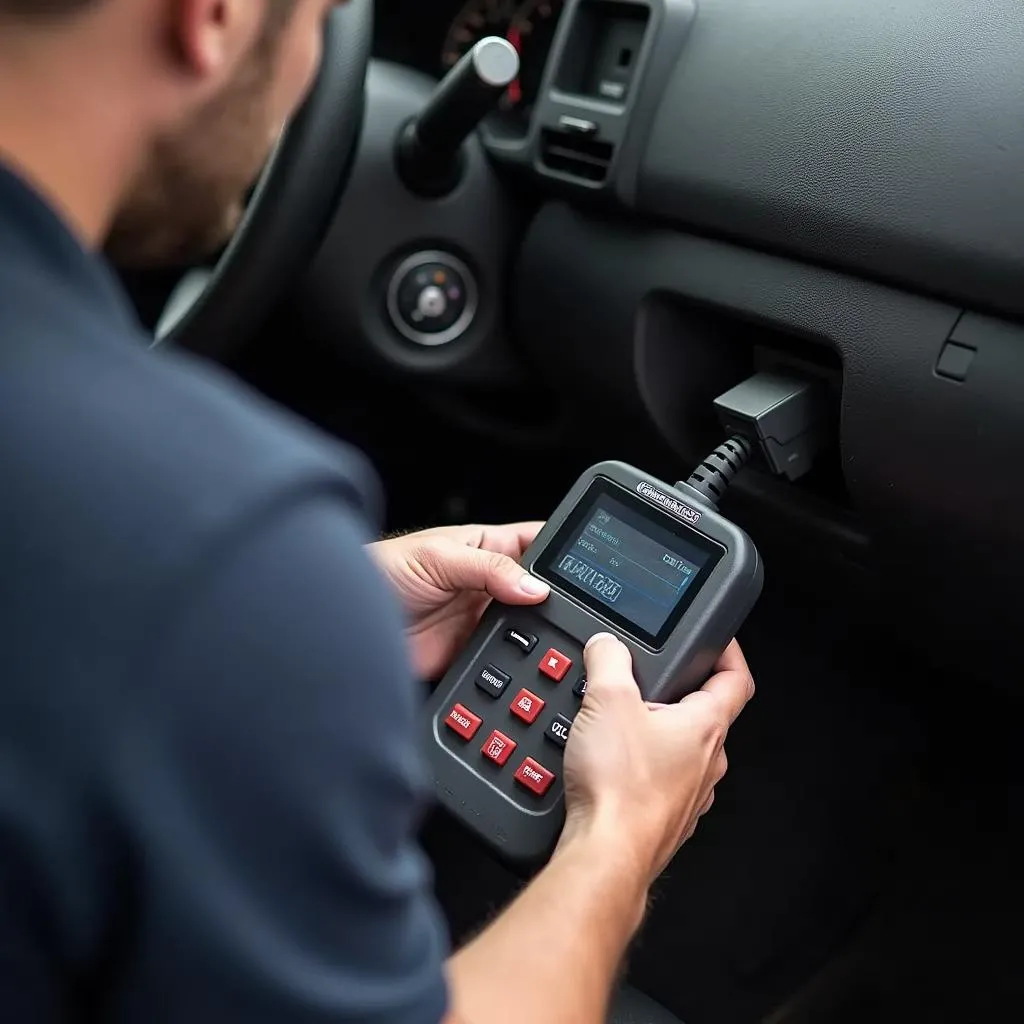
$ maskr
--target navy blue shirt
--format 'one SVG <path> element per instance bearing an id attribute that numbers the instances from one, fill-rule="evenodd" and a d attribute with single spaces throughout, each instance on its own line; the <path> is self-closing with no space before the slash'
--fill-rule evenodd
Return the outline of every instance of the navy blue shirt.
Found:
<path id="1" fill-rule="evenodd" d="M 414 749 L 416 694 L 401 634 L 401 612 L 363 550 L 378 511 L 376 478 L 360 457 L 250 393 L 225 375 L 178 353 L 152 351 L 118 284 L 101 259 L 85 252 L 39 195 L 0 167 L 0 1018 L 7 1024 L 71 1021 L 281 1024 L 434 1024 L 445 1015 L 444 931 L 430 895 L 429 868 L 414 842 L 426 778 Z"/>

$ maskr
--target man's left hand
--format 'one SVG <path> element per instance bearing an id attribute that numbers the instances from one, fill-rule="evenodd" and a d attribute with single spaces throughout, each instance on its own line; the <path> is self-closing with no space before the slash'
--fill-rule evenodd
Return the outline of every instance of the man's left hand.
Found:
<path id="1" fill-rule="evenodd" d="M 414 668 L 425 679 L 435 679 L 444 673 L 465 644 L 492 598 L 509 605 L 534 605 L 542 602 L 549 594 L 549 586 L 523 570 L 518 561 L 543 524 L 530 522 L 496 526 L 467 526 L 438 528 L 380 541 L 367 546 L 372 557 L 397 592 L 408 618 Z"/>

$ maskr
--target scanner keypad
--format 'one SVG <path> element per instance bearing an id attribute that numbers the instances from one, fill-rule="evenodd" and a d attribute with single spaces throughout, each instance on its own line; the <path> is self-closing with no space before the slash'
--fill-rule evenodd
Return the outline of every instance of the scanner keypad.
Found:
<path id="1" fill-rule="evenodd" d="M 516 802 L 528 808 L 543 808 L 561 789 L 553 785 L 563 773 L 563 750 L 585 690 L 581 644 L 525 611 L 510 609 L 497 629 L 493 631 L 453 691 L 446 710 L 448 730 L 441 730 L 441 743 Z M 475 734 L 484 737 L 482 742 L 468 743 Z"/>

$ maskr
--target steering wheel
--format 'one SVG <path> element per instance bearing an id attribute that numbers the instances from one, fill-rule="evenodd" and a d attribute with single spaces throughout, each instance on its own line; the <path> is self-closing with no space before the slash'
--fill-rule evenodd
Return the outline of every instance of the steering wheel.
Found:
<path id="1" fill-rule="evenodd" d="M 259 180 L 241 224 L 212 272 L 197 271 L 187 277 L 170 301 L 156 330 L 156 344 L 171 344 L 222 361 L 235 351 L 309 262 L 321 240 L 350 175 L 362 123 L 365 79 L 370 58 L 373 29 L 373 0 L 350 0 L 330 14 L 325 29 L 323 58 L 316 83 L 302 108 L 288 125 Z"/>

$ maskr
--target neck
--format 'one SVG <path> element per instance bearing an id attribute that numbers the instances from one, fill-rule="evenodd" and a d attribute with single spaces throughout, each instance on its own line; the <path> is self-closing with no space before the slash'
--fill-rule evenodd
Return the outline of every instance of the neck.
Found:
<path id="1" fill-rule="evenodd" d="M 108 232 L 116 210 L 138 165 L 140 148 L 130 137 L 131 119 L 123 92 L 119 97 L 99 73 L 60 40 L 42 42 L 34 38 L 25 47 L 10 39 L 0 41 L 0 160 L 29 183 L 56 209 L 86 248 L 99 248 Z"/>

